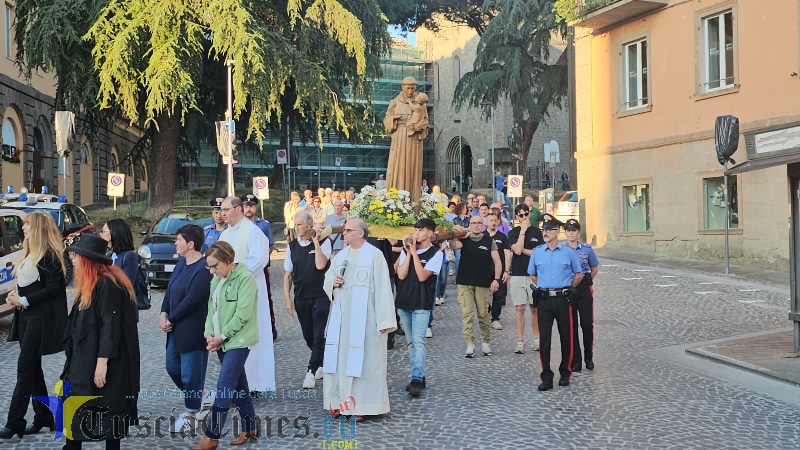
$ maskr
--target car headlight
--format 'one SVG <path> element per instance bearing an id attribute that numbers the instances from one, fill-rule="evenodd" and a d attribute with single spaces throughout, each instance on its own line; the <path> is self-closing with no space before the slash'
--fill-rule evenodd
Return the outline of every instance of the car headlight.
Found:
<path id="1" fill-rule="evenodd" d="M 138 248 L 137 253 L 138 255 L 147 260 L 148 260 L 152 257 L 151 250 L 149 246 L 143 245 Z"/>

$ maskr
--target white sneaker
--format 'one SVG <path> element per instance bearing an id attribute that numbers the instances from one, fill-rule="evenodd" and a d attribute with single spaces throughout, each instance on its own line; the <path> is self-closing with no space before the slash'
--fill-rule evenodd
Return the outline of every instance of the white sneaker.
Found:
<path id="1" fill-rule="evenodd" d="M 474 345 L 472 344 L 468 344 L 467 347 L 465 354 L 465 357 L 469 358 L 473 358 L 474 354 Z"/>
<path id="2" fill-rule="evenodd" d="M 435 301 L 435 304 L 438 306 L 440 306 L 444 304 L 444 298 L 440 297 L 437 297 Z"/>
<path id="3" fill-rule="evenodd" d="M 501 330 L 503 329 L 502 324 L 498 321 L 500 320 L 494 320 L 496 321 L 492 321 L 491 325 L 493 329 L 497 330 Z"/>
<path id="4" fill-rule="evenodd" d="M 534 351 L 538 351 L 540 347 L 540 339 L 538 338 L 533 338 L 533 343 L 532 341 L 531 349 Z"/>
<path id="5" fill-rule="evenodd" d="M 433 336 L 432 330 L 429 326 L 426 330 L 426 334 L 425 337 L 428 338 L 432 338 Z"/>
<path id="6" fill-rule="evenodd" d="M 515 353 L 518 354 L 524 354 L 524 342 L 522 341 L 517 341 Z"/>
<path id="7" fill-rule="evenodd" d="M 196 418 L 186 413 L 182 413 L 171 425 L 170 430 L 173 433 L 190 432 L 195 429 L 196 422 Z"/>
<path id="8" fill-rule="evenodd" d="M 216 395 L 217 390 L 207 390 L 203 396 L 201 407 L 202 410 L 210 410 L 214 403 Z"/>
<path id="9" fill-rule="evenodd" d="M 323 369 L 321 365 L 317 370 L 314 377 L 316 381 L 317 380 L 321 380 L 323 377 Z"/>
<path id="10" fill-rule="evenodd" d="M 485 342 L 483 342 L 482 345 L 482 352 L 484 356 L 490 356 L 491 354 L 491 348 L 489 343 Z"/>
<path id="11" fill-rule="evenodd" d="M 315 388 L 315 381 L 314 372 L 313 374 L 310 370 L 306 373 L 302 388 L 311 389 Z"/>
<path id="12" fill-rule="evenodd" d="M 455 271 L 454 269 L 450 269 L 448 272 L 448 276 L 455 276 Z"/>

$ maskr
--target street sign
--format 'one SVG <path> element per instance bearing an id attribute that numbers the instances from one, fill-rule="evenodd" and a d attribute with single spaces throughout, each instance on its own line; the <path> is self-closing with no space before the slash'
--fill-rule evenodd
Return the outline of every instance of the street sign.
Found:
<path id="1" fill-rule="evenodd" d="M 336 157 L 335 160 L 335 166 L 337 167 L 341 167 L 342 159 L 341 157 Z"/>
<path id="2" fill-rule="evenodd" d="M 268 177 L 253 177 L 253 194 L 260 200 L 264 200 L 269 199 Z"/>
<path id="3" fill-rule="evenodd" d="M 515 198 L 523 197 L 522 189 L 523 185 L 523 176 L 519 175 L 508 175 L 508 186 L 507 190 L 508 194 L 508 197 Z"/>
<path id="4" fill-rule="evenodd" d="M 277 152 L 277 164 L 282 164 L 284 165 L 288 163 L 288 159 L 287 152 L 285 149 L 278 149 Z"/>
<path id="5" fill-rule="evenodd" d="M 124 190 L 124 184 L 125 174 L 119 173 L 108 173 L 108 177 L 107 192 L 108 197 L 122 197 L 125 195 Z"/>

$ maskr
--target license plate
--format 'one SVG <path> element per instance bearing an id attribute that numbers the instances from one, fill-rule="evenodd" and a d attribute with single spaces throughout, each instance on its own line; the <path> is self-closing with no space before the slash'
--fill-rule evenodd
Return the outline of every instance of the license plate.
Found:
<path id="1" fill-rule="evenodd" d="M 164 265 L 164 271 L 167 272 L 173 272 L 175 267 L 174 263 L 169 265 Z"/>

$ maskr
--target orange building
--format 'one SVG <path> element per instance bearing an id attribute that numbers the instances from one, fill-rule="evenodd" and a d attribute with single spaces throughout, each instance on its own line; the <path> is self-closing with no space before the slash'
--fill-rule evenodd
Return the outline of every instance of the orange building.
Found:
<path id="1" fill-rule="evenodd" d="M 573 69 L 577 174 L 582 220 L 587 240 L 598 245 L 712 260 L 723 259 L 725 220 L 729 223 L 731 263 L 788 271 L 791 263 L 789 226 L 800 230 L 789 193 L 797 191 L 800 172 L 800 105 L 795 101 L 800 91 L 800 2 L 791 0 L 612 0 L 589 12 L 575 22 Z M 723 167 L 717 160 L 714 137 L 715 118 L 724 115 L 737 116 L 740 128 L 739 150 L 733 156 L 738 166 L 731 165 L 728 185 L 730 212 L 726 218 L 723 191 Z"/>

